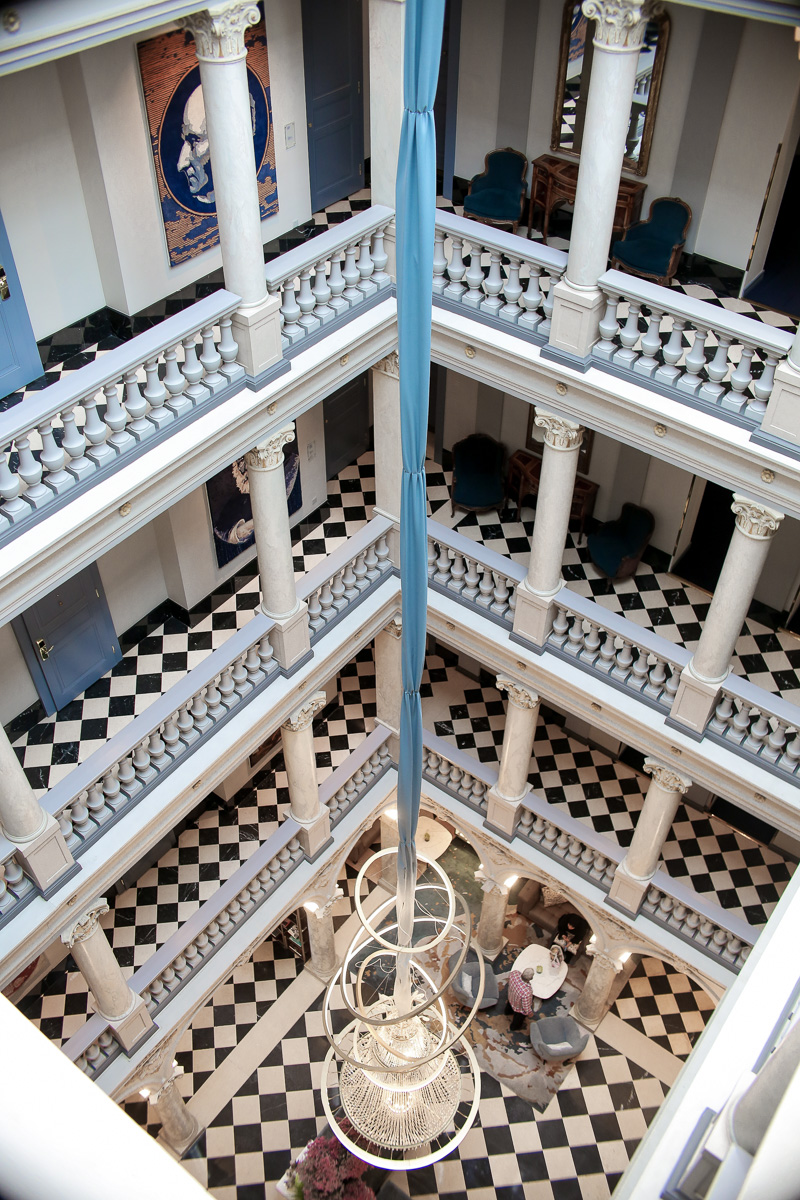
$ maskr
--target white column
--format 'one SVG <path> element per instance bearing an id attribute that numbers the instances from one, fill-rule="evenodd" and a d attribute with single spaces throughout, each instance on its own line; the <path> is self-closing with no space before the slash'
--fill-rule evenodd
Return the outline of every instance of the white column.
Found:
<path id="1" fill-rule="evenodd" d="M 393 519 L 399 527 L 402 460 L 400 413 L 399 365 L 398 352 L 393 350 L 388 356 L 376 364 L 372 370 L 372 388 L 376 494 L 375 513 Z M 389 533 L 390 561 L 399 568 L 399 528 Z"/>
<path id="2" fill-rule="evenodd" d="M 395 190 L 403 107 L 403 79 L 405 6 L 402 0 L 369 0 L 370 133 L 371 153 L 371 191 L 373 204 L 382 204 L 395 209 Z"/>
<path id="3" fill-rule="evenodd" d="M 393 734 L 388 743 L 388 749 L 393 761 L 398 762 L 400 719 L 402 696 L 402 675 L 401 652 L 402 620 L 398 613 L 377 636 L 374 643 L 376 686 L 376 719 L 387 728 L 391 729 Z"/>
<path id="4" fill-rule="evenodd" d="M 246 67 L 245 28 L 260 21 L 259 7 L 250 0 L 227 0 L 185 17 L 180 23 L 193 34 L 199 65 L 226 287 L 242 297 L 242 305 L 232 320 L 234 336 L 239 344 L 239 359 L 249 376 L 256 378 L 281 357 L 278 297 L 268 297 L 265 280 L 259 197 L 253 147 L 253 129 Z"/>
<path id="5" fill-rule="evenodd" d="M 281 430 L 245 455 L 262 594 L 262 611 L 277 622 L 270 639 L 278 662 L 287 669 L 304 657 L 311 649 L 306 604 L 297 598 L 285 481 L 283 447 L 294 438 L 294 425 Z"/>
<path id="6" fill-rule="evenodd" d="M 644 770 L 652 776 L 642 809 L 637 820 L 632 840 L 623 861 L 617 868 L 609 895 L 610 901 L 632 913 L 637 913 L 648 888 L 649 882 L 657 869 L 664 843 L 668 835 L 679 804 L 691 785 L 691 781 L 650 757 L 644 760 Z"/>
<path id="7" fill-rule="evenodd" d="M 307 902 L 304 906 L 308 915 L 308 926 L 311 955 L 311 962 L 306 967 L 320 979 L 329 980 L 335 973 L 339 965 L 339 960 L 336 953 L 332 909 L 335 902 L 342 894 L 341 889 L 337 888 L 336 894 L 321 905 L 313 901 Z"/>
<path id="8" fill-rule="evenodd" d="M 698 644 L 690 663 L 684 668 L 671 712 L 671 717 L 701 734 L 717 702 L 719 688 L 729 673 L 731 659 L 756 589 L 772 540 L 785 514 L 734 493 L 732 509 L 736 516 L 735 527 Z"/>
<path id="9" fill-rule="evenodd" d="M 604 302 L 596 281 L 606 270 L 640 51 L 647 22 L 654 6 L 650 0 L 584 0 L 583 13 L 594 22 L 593 55 L 566 276 L 556 287 L 550 346 L 585 359 L 597 338 Z"/>
<path id="10" fill-rule="evenodd" d="M 6 1087 L 0 1123 L 0 1187 L 8 1200 L 41 1200 L 46 1196 L 64 1200 L 140 1200 L 144 1197 L 168 1197 L 172 1200 L 208 1200 L 208 1192 L 145 1133 L 95 1082 L 86 1076 L 8 1000 L 0 994 L 0 1030 L 5 1078 L 14 1081 L 13 1090 Z"/>
<path id="11" fill-rule="evenodd" d="M 286 720 L 281 728 L 282 743 L 290 800 L 290 815 L 300 826 L 299 839 L 307 856 L 313 859 L 330 839 L 330 816 L 327 808 L 320 803 L 312 727 L 313 718 L 326 704 L 325 692 L 316 692 Z"/>
<path id="12" fill-rule="evenodd" d="M 44 893 L 73 865 L 73 859 L 54 817 L 43 809 L 34 795 L 23 769 L 1 725 L 0 727 L 0 824 L 7 839 L 15 845 L 17 859 L 35 885 Z"/>
<path id="13" fill-rule="evenodd" d="M 584 432 L 580 425 L 537 407 L 535 425 L 544 430 L 543 456 L 528 571 L 525 581 L 518 587 L 514 624 L 514 632 L 537 645 L 544 645 L 551 628 L 555 610 L 553 600 L 563 585 L 561 570 L 570 517 L 579 452 Z"/>
<path id="14" fill-rule="evenodd" d="M 202 1130 L 196 1118 L 188 1109 L 177 1086 L 177 1080 L 183 1070 L 179 1070 L 163 1083 L 157 1091 L 151 1093 L 149 1099 L 161 1124 L 161 1135 L 164 1141 L 180 1156 L 196 1142 Z"/>
<path id="15" fill-rule="evenodd" d="M 100 898 L 97 902 L 74 917 L 61 934 L 61 941 L 70 948 L 73 958 L 92 994 L 96 1011 L 109 1024 L 126 1053 L 133 1049 L 151 1027 L 153 1023 L 143 999 L 131 990 L 114 955 L 113 951 L 99 922 L 100 916 L 110 910 L 104 898 Z"/>
<path id="16" fill-rule="evenodd" d="M 522 801 L 529 790 L 528 776 L 538 718 L 539 695 L 530 688 L 501 675 L 496 682 L 497 689 L 508 693 L 508 701 L 498 780 L 494 787 L 487 793 L 487 822 L 510 838 L 514 833 Z"/>
<path id="17" fill-rule="evenodd" d="M 571 1011 L 571 1015 L 583 1025 L 593 1029 L 600 1023 L 608 1007 L 611 990 L 617 973 L 621 970 L 622 963 L 606 951 L 597 951 L 590 945 L 587 949 L 587 954 L 593 959 L 581 994 Z"/>
<path id="18" fill-rule="evenodd" d="M 509 892 L 509 888 L 495 879 L 487 878 L 482 885 L 482 899 L 479 923 L 474 943 L 475 948 L 483 954 L 484 958 L 491 961 L 499 954 L 505 944 L 503 933 Z"/>

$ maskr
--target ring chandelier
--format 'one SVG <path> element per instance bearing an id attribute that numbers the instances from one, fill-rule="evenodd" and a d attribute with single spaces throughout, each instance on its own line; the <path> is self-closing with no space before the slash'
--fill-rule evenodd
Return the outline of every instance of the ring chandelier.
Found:
<path id="1" fill-rule="evenodd" d="M 442 994 L 462 969 L 470 945 L 471 919 L 467 904 L 438 864 L 420 854 L 417 858 L 437 875 L 439 883 L 416 883 L 411 945 L 400 945 L 397 919 L 380 924 L 395 909 L 396 897 L 391 897 L 376 908 L 371 923 L 364 911 L 360 890 L 367 870 L 380 859 L 397 855 L 397 848 L 387 848 L 371 856 L 361 868 L 356 883 L 355 905 L 361 925 L 349 947 L 342 965 L 327 986 L 323 1004 L 324 1029 L 331 1045 L 324 1063 L 321 1092 L 325 1114 L 336 1137 L 354 1154 L 376 1167 L 409 1169 L 427 1166 L 446 1156 L 462 1141 L 474 1121 L 480 1098 L 480 1073 L 475 1056 L 464 1034 L 481 1004 L 485 975 L 483 957 L 478 951 L 479 983 L 472 1008 L 459 1028 L 451 1020 Z M 460 945 L 454 968 L 439 987 L 416 959 L 443 944 L 446 937 Z M 331 1000 L 337 988 L 352 1020 L 337 1033 Z M 423 911 L 426 892 L 447 897 L 447 916 L 437 916 Z M 368 973 L 371 967 L 380 977 L 378 997 L 367 1000 L 366 989 L 375 990 Z"/>

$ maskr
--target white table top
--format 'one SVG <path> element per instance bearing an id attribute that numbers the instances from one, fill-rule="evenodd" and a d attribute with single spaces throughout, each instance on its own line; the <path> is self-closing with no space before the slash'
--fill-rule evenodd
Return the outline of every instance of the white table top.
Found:
<path id="1" fill-rule="evenodd" d="M 434 861 L 442 855 L 452 841 L 452 834 L 443 826 L 433 819 L 425 816 L 419 816 L 415 844 L 418 853 Z M 429 834 L 429 840 L 425 840 L 425 834 Z"/>
<path id="2" fill-rule="evenodd" d="M 533 968 L 535 973 L 530 983 L 533 995 L 541 999 L 546 999 L 554 995 L 563 982 L 567 974 L 568 966 L 564 961 L 557 968 L 553 968 L 550 957 L 550 948 L 539 944 L 534 944 L 525 948 L 516 959 L 511 969 L 521 973 L 529 967 Z M 537 972 L 536 967 L 542 967 L 541 972 Z"/>

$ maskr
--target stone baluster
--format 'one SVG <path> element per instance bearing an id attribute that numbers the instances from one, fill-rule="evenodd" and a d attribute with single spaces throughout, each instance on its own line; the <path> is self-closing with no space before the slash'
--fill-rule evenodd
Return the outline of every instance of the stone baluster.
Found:
<path id="1" fill-rule="evenodd" d="M 262 611 L 276 621 L 271 640 L 277 663 L 288 669 L 311 651 L 306 603 L 297 599 L 285 482 L 283 447 L 294 439 L 294 425 L 279 431 L 245 455 L 249 484 L 262 594 Z"/>
<path id="2" fill-rule="evenodd" d="M 598 336 L 598 326 L 606 301 L 596 282 L 605 271 L 615 218 L 621 169 L 626 146 L 640 50 L 653 5 L 647 0 L 585 0 L 583 12 L 594 24 L 592 68 L 589 85 L 566 277 L 556 285 L 549 352 L 585 362 Z"/>
<path id="3" fill-rule="evenodd" d="M 506 677 L 497 677 L 497 689 L 508 693 L 508 701 L 498 780 L 488 794 L 487 823 L 509 837 L 513 836 L 523 801 L 529 790 L 528 776 L 538 717 L 539 697 L 532 689 Z"/>
<path id="4" fill-rule="evenodd" d="M 468 307 L 479 308 L 485 299 L 483 290 L 484 276 L 482 261 L 483 246 L 477 242 L 472 242 L 470 252 L 470 264 L 466 276 L 466 281 L 468 289 L 461 302 Z"/>
<path id="5" fill-rule="evenodd" d="M 729 546 L 697 647 L 688 665 L 684 668 L 671 712 L 672 718 L 701 734 L 717 703 L 720 687 L 729 673 L 731 657 L 755 592 L 770 547 L 784 514 L 735 493 L 732 506 L 736 521 Z"/>
<path id="6" fill-rule="evenodd" d="M 362 294 L 357 287 L 361 277 L 356 262 L 359 245 L 357 241 L 345 247 L 345 260 L 342 274 L 345 281 L 345 288 L 343 292 L 343 298 L 347 303 L 349 307 L 359 304 L 363 298 Z"/>
<path id="7" fill-rule="evenodd" d="M 635 348 L 640 339 L 639 322 L 641 307 L 639 302 L 632 300 L 628 302 L 629 309 L 627 319 L 619 334 L 619 339 L 623 347 L 614 355 L 614 362 L 624 369 L 631 369 L 639 356 Z"/>
<path id="8" fill-rule="evenodd" d="M 520 262 L 518 258 L 510 257 L 508 261 L 506 282 L 503 291 L 505 302 L 498 315 L 502 319 L 516 324 L 522 313 L 519 301 L 523 291 L 520 281 Z"/>
<path id="9" fill-rule="evenodd" d="M 371 255 L 374 268 L 372 280 L 379 290 L 391 284 L 391 277 L 386 268 L 389 260 L 389 256 L 385 247 L 386 226 L 376 229 L 372 236 L 372 250 Z"/>
<path id="10" fill-rule="evenodd" d="M 621 969 L 622 965 L 620 961 L 608 952 L 597 950 L 593 945 L 589 945 L 586 952 L 592 960 L 590 968 L 580 996 L 572 1008 L 571 1015 L 582 1024 L 591 1029 L 595 1029 L 603 1018 L 610 1002 L 610 995 L 616 975 Z"/>
<path id="11" fill-rule="evenodd" d="M 158 357 L 153 357 L 144 364 L 146 379 L 143 395 L 150 408 L 148 419 L 155 427 L 159 429 L 168 424 L 174 419 L 173 414 L 165 404 L 169 395 L 165 383 L 160 379 Z"/>
<path id="12" fill-rule="evenodd" d="M 331 304 L 332 292 L 328 281 L 326 269 L 326 260 L 324 259 L 316 263 L 314 269 L 315 273 L 313 289 L 314 305 L 314 314 L 323 325 L 335 318 L 336 314 Z"/>
<path id="13" fill-rule="evenodd" d="M 481 305 L 481 310 L 492 316 L 497 316 L 502 306 L 500 295 L 503 285 L 503 280 L 500 267 L 501 267 L 502 255 L 498 251 L 490 250 L 490 262 L 489 271 L 484 283 L 484 288 L 486 295 Z"/>
<path id="14" fill-rule="evenodd" d="M 3 501 L 3 515 L 11 525 L 30 515 L 31 507 L 20 495 L 22 488 L 22 481 L 20 476 L 10 470 L 8 458 L 13 451 L 13 446 L 0 451 L 0 495 Z"/>
<path id="15" fill-rule="evenodd" d="M 529 263 L 529 276 L 527 286 L 521 300 L 522 310 L 518 323 L 520 327 L 532 332 L 536 331 L 542 320 L 539 310 L 543 297 L 540 285 L 541 269 L 537 264 Z"/>
<path id="16" fill-rule="evenodd" d="M 516 588 L 514 632 L 539 646 L 544 645 L 550 632 L 555 612 L 555 596 L 563 585 L 561 566 L 569 523 L 579 450 L 583 435 L 583 427 L 537 407 L 535 411 L 535 424 L 545 431 L 542 466 L 527 578 Z"/>
<path id="17" fill-rule="evenodd" d="M 28 504 L 37 509 L 50 502 L 53 498 L 53 492 L 42 483 L 42 477 L 43 471 L 41 463 L 37 461 L 32 451 L 28 434 L 17 438 L 15 444 L 19 460 L 17 473 L 26 485 L 25 498 Z"/>
<path id="18" fill-rule="evenodd" d="M 62 933 L 61 940 L 70 950 L 78 968 L 92 993 L 96 1011 L 110 1026 L 123 1049 L 128 1053 L 141 1041 L 153 1024 L 144 1000 L 130 989 L 99 921 L 100 916 L 109 911 L 105 899 L 101 899 L 74 917 Z"/>
<path id="19" fill-rule="evenodd" d="M 462 281 L 466 272 L 466 265 L 463 258 L 463 239 L 459 237 L 452 237 L 451 242 L 451 259 L 447 271 L 449 281 L 442 294 L 449 299 L 458 303 L 466 289 Z"/>
<path id="20" fill-rule="evenodd" d="M 191 400 L 186 396 L 187 381 L 180 369 L 177 352 L 178 346 L 176 345 L 166 350 L 164 356 L 166 367 L 164 379 L 164 385 L 171 398 L 165 402 L 165 407 L 176 417 L 185 414 L 191 407 Z"/>
<path id="21" fill-rule="evenodd" d="M 298 324 L 307 336 L 319 329 L 321 324 L 314 311 L 315 305 L 315 299 L 311 286 L 312 267 L 308 267 L 300 273 L 300 289 L 297 298 L 297 305 L 301 314 L 298 320 Z"/>
<path id="22" fill-rule="evenodd" d="M 664 311 L 651 306 L 647 330 L 641 340 L 641 353 L 634 365 L 634 371 L 638 374 L 650 378 L 658 368 L 659 363 L 656 357 L 661 349 L 661 342 L 660 327 Z"/>
<path id="23" fill-rule="evenodd" d="M 331 268 L 328 283 L 331 293 L 330 305 L 337 317 L 348 310 L 349 304 L 343 297 L 343 293 L 346 286 L 346 282 L 342 273 L 342 265 L 344 261 L 344 251 L 339 251 L 331 256 Z"/>
<path id="24" fill-rule="evenodd" d="M 42 448 L 40 454 L 40 461 L 45 472 L 46 486 L 58 495 L 65 491 L 75 483 L 74 477 L 65 470 L 66 458 L 66 453 L 62 446 L 58 446 L 55 440 L 52 421 L 45 421 L 38 427 L 42 443 Z"/>
<path id="25" fill-rule="evenodd" d="M 73 859 L 56 819 L 41 807 L 35 796 L 17 756 L 4 731 L 0 727 L 0 824 L 6 837 L 16 849 L 15 858 L 38 889 L 46 896 L 56 889 L 57 881 L 73 869 Z"/>
<path id="26" fill-rule="evenodd" d="M 244 38 L 245 29 L 261 20 L 258 5 L 249 0 L 232 0 L 227 4 L 209 6 L 180 19 L 181 25 L 193 34 L 199 66 L 206 128 L 213 171 L 213 198 L 216 211 L 226 287 L 241 297 L 241 306 L 232 318 L 233 335 L 239 348 L 238 360 L 250 378 L 258 378 L 281 357 L 279 306 L 277 297 L 268 296 L 264 272 L 260 201 L 253 149 L 253 130 Z"/>
<path id="27" fill-rule="evenodd" d="M 503 934 L 509 891 L 507 884 L 488 877 L 481 885 L 482 896 L 479 922 L 474 944 L 476 950 L 480 951 L 487 960 L 492 961 L 501 951 L 505 943 Z M 476 872 L 476 878 L 480 878 L 481 872 Z"/>
<path id="28" fill-rule="evenodd" d="M 207 325 L 201 329 L 202 349 L 199 359 L 204 371 L 203 384 L 213 393 L 219 391 L 227 382 L 225 377 L 221 374 L 220 369 L 222 365 L 222 356 L 215 342 L 213 325 Z"/>
<path id="29" fill-rule="evenodd" d="M 366 234 L 359 244 L 359 254 L 357 264 L 360 279 L 357 286 L 365 299 L 377 293 L 377 286 L 372 277 L 375 269 L 371 254 L 371 234 Z"/>
<path id="30" fill-rule="evenodd" d="M 433 274 L 432 290 L 434 295 L 443 294 L 447 283 L 446 275 L 447 261 L 444 251 L 445 233 L 437 228 L 434 233 Z"/>
<path id="31" fill-rule="evenodd" d="M 147 407 L 147 402 L 143 395 L 140 387 L 136 370 L 132 369 L 124 375 L 124 407 L 131 419 L 128 425 L 128 431 L 138 443 L 155 433 L 155 425 L 146 419 Z"/>
<path id="32" fill-rule="evenodd" d="M 643 769 L 652 776 L 630 845 L 624 858 L 617 868 L 609 897 L 619 906 L 634 914 L 638 913 L 659 863 L 663 848 L 682 797 L 691 785 L 691 781 L 651 758 L 646 758 Z"/>
<path id="33" fill-rule="evenodd" d="M 312 694 L 280 727 L 290 800 L 290 816 L 301 826 L 300 843 L 306 856 L 313 860 L 330 840 L 330 815 L 327 808 L 320 802 L 319 795 L 312 723 L 315 715 L 326 705 L 325 691 Z"/>

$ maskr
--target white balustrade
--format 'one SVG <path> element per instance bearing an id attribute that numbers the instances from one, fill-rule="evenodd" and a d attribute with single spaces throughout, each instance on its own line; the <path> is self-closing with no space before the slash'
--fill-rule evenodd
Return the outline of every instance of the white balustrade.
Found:
<path id="1" fill-rule="evenodd" d="M 463 602 L 508 625 L 513 625 L 517 585 L 524 577 L 526 569 L 463 535 L 428 519 L 428 573 L 429 583 L 453 595 Z"/>
<path id="2" fill-rule="evenodd" d="M 485 226 L 465 218 L 437 210 L 433 270 L 433 299 L 509 324 L 509 330 L 536 335 L 537 341 L 546 341 L 549 335 L 553 304 L 553 286 L 563 277 L 567 261 L 566 253 Z"/>
<path id="3" fill-rule="evenodd" d="M 693 944 L 708 956 L 720 959 L 737 972 L 741 969 L 758 937 L 759 930 L 696 895 L 677 881 L 669 880 L 663 871 L 659 871 L 643 902 L 641 912 Z"/>
<path id="4" fill-rule="evenodd" d="M 704 731 L 740 754 L 755 757 L 777 773 L 796 777 L 800 766 L 800 711 L 797 706 L 765 692 L 744 679 L 731 675 L 721 689 L 717 706 Z"/>
<path id="5" fill-rule="evenodd" d="M 268 293 L 281 297 L 281 334 L 284 351 L 290 352 L 335 319 L 349 317 L 367 301 L 389 290 L 392 282 L 386 270 L 388 255 L 384 246 L 386 230 L 394 218 L 394 212 L 385 206 L 375 205 L 268 263 L 265 272 Z"/>
<path id="6" fill-rule="evenodd" d="M 479 762 L 466 753 L 452 747 L 442 739 L 423 729 L 423 775 L 438 787 L 448 791 L 485 817 L 487 810 L 487 793 L 497 778 L 496 768 Z"/>
<path id="7" fill-rule="evenodd" d="M 390 518 L 375 517 L 361 530 L 314 568 L 304 578 L 301 585 L 302 598 L 307 601 L 311 641 L 319 636 L 391 570 L 387 535 L 394 525 Z"/>
<path id="8" fill-rule="evenodd" d="M 200 409 L 217 392 L 244 379 L 244 369 L 236 363 L 238 348 L 232 336 L 230 316 L 239 305 L 239 298 L 223 289 L 116 348 L 99 354 L 96 361 L 63 376 L 60 380 L 0 415 L 0 535 L 12 536 L 61 496 L 136 453 L 138 447 L 180 419 Z"/>
<path id="9" fill-rule="evenodd" d="M 387 743 L 391 735 L 391 730 L 379 725 L 323 783 L 320 787 L 320 803 L 327 807 L 331 817 L 331 826 L 335 825 L 361 796 L 370 789 L 377 780 L 391 764 L 390 752 Z"/>
<path id="10" fill-rule="evenodd" d="M 751 426 L 760 426 L 772 391 L 776 366 L 787 354 L 793 343 L 793 334 L 664 287 L 612 270 L 600 277 L 599 284 L 606 297 L 606 309 L 599 325 L 601 339 L 592 350 L 593 361 L 677 399 L 712 409 L 720 414 Z"/>

